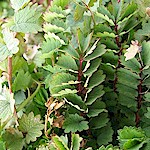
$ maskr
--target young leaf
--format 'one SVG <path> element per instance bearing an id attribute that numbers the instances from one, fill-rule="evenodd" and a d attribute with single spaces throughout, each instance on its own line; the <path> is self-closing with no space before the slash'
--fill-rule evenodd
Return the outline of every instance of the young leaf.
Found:
<path id="1" fill-rule="evenodd" d="M 14 0 L 10 0 L 12 8 L 16 10 L 14 11 L 17 11 L 28 4 L 30 1 L 31 0 L 17 0 L 19 1 Z"/>
<path id="2" fill-rule="evenodd" d="M 69 150 L 68 146 L 67 146 L 61 138 L 57 136 L 53 136 L 52 139 L 54 144 L 57 149 L 64 150 Z"/>
<path id="3" fill-rule="evenodd" d="M 12 32 L 7 28 L 5 28 L 5 30 L 4 28 L 2 32 L 3 34 L 3 39 L 5 43 L 6 44 L 0 43 L 0 61 L 2 61 L 8 57 L 8 56 L 12 56 L 12 55 L 17 53 L 19 49 L 19 41 L 16 37 L 15 39 L 15 34 Z"/>
<path id="4" fill-rule="evenodd" d="M 24 90 L 28 87 L 30 83 L 32 78 L 31 79 L 31 74 L 28 72 L 25 73 L 24 70 L 19 70 L 19 71 L 14 81 L 13 88 L 14 91 Z"/>
<path id="5" fill-rule="evenodd" d="M 4 135 L 3 136 L 3 137 L 6 142 L 6 148 L 12 150 L 22 150 L 24 145 L 25 145 L 25 143 L 23 135 L 21 132 L 13 128 L 8 128 L 10 129 L 7 129 Z"/>
<path id="6" fill-rule="evenodd" d="M 61 68 L 67 69 L 70 70 L 70 69 L 73 70 L 78 70 L 78 67 L 74 59 L 69 55 L 61 55 L 61 56 L 58 60 L 57 65 Z"/>
<path id="7" fill-rule="evenodd" d="M 10 90 L 5 87 L 7 86 L 2 87 L 4 88 L 0 87 L 0 113 L 1 111 L 0 116 L 1 122 L 5 122 L 7 119 L 12 117 L 14 112 L 14 107 L 15 101 L 13 97 L 13 93 L 10 93 Z M 0 86 L 2 86 L 1 84 Z"/>
<path id="8" fill-rule="evenodd" d="M 20 131 L 23 131 L 21 132 L 26 133 L 25 137 L 27 145 L 28 144 L 32 141 L 32 142 L 36 141 L 37 137 L 40 137 L 42 134 L 41 130 L 45 129 L 44 128 L 44 124 L 43 126 L 41 119 L 40 121 L 40 115 L 34 116 L 33 112 L 29 113 L 28 115 L 24 114 L 23 115 L 21 118 L 20 120 L 19 118 L 19 127 L 18 127 Z"/>
<path id="9" fill-rule="evenodd" d="M 130 149 L 137 150 L 141 148 L 146 141 L 145 141 L 146 139 L 144 131 L 142 129 L 133 127 L 124 127 L 123 129 L 119 130 L 118 134 L 119 134 L 118 138 L 120 142 L 121 148 L 126 149 Z"/>
<path id="10" fill-rule="evenodd" d="M 82 140 L 82 139 L 78 134 L 74 134 L 73 132 L 72 137 L 71 149 L 69 150 L 79 150 L 80 148 L 80 143 Z"/>
<path id="11" fill-rule="evenodd" d="M 85 119 L 77 114 L 70 114 L 65 120 L 64 124 L 63 125 L 63 129 L 65 129 L 65 133 L 74 132 L 72 133 L 79 131 L 87 130 L 89 127 L 88 126 L 88 122 L 83 120 L 85 120 Z"/>
<path id="12" fill-rule="evenodd" d="M 20 10 L 14 14 L 14 25 L 12 25 L 10 29 L 13 31 L 17 32 L 30 33 L 37 33 L 37 31 L 41 31 L 42 30 L 40 18 L 42 14 L 41 11 L 42 11 L 41 6 L 37 6 L 37 4 L 33 4 L 35 5 L 29 6 L 29 5 L 24 8 L 25 9 Z"/>

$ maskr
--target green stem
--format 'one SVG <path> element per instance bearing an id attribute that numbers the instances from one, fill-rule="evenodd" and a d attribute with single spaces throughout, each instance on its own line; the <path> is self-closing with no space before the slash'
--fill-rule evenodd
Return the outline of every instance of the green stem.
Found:
<path id="1" fill-rule="evenodd" d="M 42 84 L 38 83 L 38 87 L 37 88 L 32 95 L 28 97 L 25 101 L 23 101 L 17 109 L 17 113 L 18 112 L 26 106 L 35 96 L 38 92 L 41 86 L 41 85 Z"/>

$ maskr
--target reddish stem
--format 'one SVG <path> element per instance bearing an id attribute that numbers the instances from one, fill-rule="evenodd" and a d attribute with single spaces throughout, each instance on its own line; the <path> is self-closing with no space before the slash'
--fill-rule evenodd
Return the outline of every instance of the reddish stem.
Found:
<path id="1" fill-rule="evenodd" d="M 140 82 L 138 86 L 138 94 L 137 101 L 138 105 L 137 103 L 137 109 L 135 123 L 136 121 L 136 126 L 138 126 L 140 121 L 140 117 L 139 113 L 142 103 L 142 81 L 143 83 L 142 76 L 142 71 L 143 67 L 142 69 L 141 67 L 139 75 L 140 77 Z"/>
<path id="2" fill-rule="evenodd" d="M 81 56 L 79 60 L 79 65 L 78 76 L 78 80 L 80 83 L 79 82 L 77 86 L 78 90 L 78 93 L 81 94 L 82 92 L 83 87 L 82 86 L 81 81 L 83 73 L 82 71 L 83 57 Z"/>

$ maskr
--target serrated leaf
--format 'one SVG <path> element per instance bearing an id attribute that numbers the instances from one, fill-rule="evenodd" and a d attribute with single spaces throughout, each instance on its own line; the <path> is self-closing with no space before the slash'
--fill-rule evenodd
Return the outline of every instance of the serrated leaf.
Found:
<path id="1" fill-rule="evenodd" d="M 68 83 L 70 81 L 74 81 L 75 80 L 75 76 L 72 75 L 67 73 L 61 72 L 55 74 L 51 77 L 50 84 L 50 89 L 54 88 L 55 87 L 62 86 L 64 82 L 65 83 Z"/>
<path id="2" fill-rule="evenodd" d="M 54 25 L 46 23 L 46 24 L 43 25 L 43 28 L 44 32 L 48 33 L 49 32 L 57 33 L 62 32 L 65 30 L 64 28 Z"/>
<path id="3" fill-rule="evenodd" d="M 96 16 L 97 16 L 105 20 L 110 23 L 111 26 L 114 26 L 115 25 L 112 19 L 110 19 L 105 13 L 105 15 L 101 13 L 97 12 L 96 11 Z"/>
<path id="4" fill-rule="evenodd" d="M 74 59 L 69 55 L 63 55 L 62 53 L 61 57 L 59 57 L 57 64 L 60 68 L 68 69 L 69 71 L 69 69 L 74 70 L 78 70 L 78 67 Z"/>
<path id="5" fill-rule="evenodd" d="M 144 141 L 145 139 L 145 135 L 143 130 L 139 128 L 131 127 L 124 127 L 123 129 L 119 130 L 118 134 L 119 134 L 118 138 L 120 142 L 121 146 L 121 148 L 126 149 L 135 150 L 135 148 L 140 149 L 146 141 Z"/>
<path id="6" fill-rule="evenodd" d="M 89 124 L 90 128 L 94 129 L 98 129 L 103 127 L 106 126 L 109 120 L 108 118 L 108 114 L 106 113 L 102 113 L 97 116 L 91 119 Z"/>
<path id="7" fill-rule="evenodd" d="M 141 52 L 142 58 L 144 65 L 149 66 L 150 66 L 150 58 L 149 60 L 150 56 L 150 49 L 149 51 L 150 47 L 150 41 L 146 42 L 145 40 L 142 44 L 142 54 Z"/>
<path id="8" fill-rule="evenodd" d="M 19 1 L 14 0 L 10 0 L 12 8 L 16 10 L 14 11 L 17 11 L 28 4 L 30 1 L 31 0 L 17 0 Z"/>
<path id="9" fill-rule="evenodd" d="M 19 41 L 16 37 L 15 39 L 15 34 L 12 32 L 7 28 L 4 28 L 6 29 L 2 29 L 4 30 L 2 31 L 4 43 L 0 43 L 0 61 L 1 61 L 5 60 L 8 56 L 12 56 L 12 55 L 17 53 L 19 50 L 19 46 L 18 48 L 19 44 Z"/>
<path id="10" fill-rule="evenodd" d="M 55 94 L 52 94 L 53 98 L 54 97 L 64 96 L 68 94 L 73 94 L 77 93 L 77 90 L 65 89 L 63 90 L 62 90 Z"/>
<path id="11" fill-rule="evenodd" d="M 150 107 L 147 107 L 147 113 L 144 114 L 146 117 L 150 119 Z"/>
<path id="12" fill-rule="evenodd" d="M 12 117 L 14 112 L 14 109 L 15 101 L 13 97 L 13 93 L 10 93 L 10 90 L 5 87 L 7 86 L 2 87 L 4 88 L 0 87 L 0 113 L 1 111 L 0 116 L 1 122 L 5 122 L 7 119 Z M 1 84 L 0 86 L 2 86 Z"/>
<path id="13" fill-rule="evenodd" d="M 105 145 L 112 141 L 113 134 L 113 130 L 111 126 L 109 125 L 107 125 L 107 126 L 100 129 L 99 128 L 99 132 L 98 130 L 99 134 L 97 138 L 97 142 L 99 146 L 103 144 Z M 106 146 L 108 147 L 108 150 L 109 150 L 110 146 Z M 114 150 L 118 150 L 116 149 L 111 149 Z M 107 150 L 107 148 L 105 149 Z"/>
<path id="14" fill-rule="evenodd" d="M 119 24 L 130 18 L 135 12 L 137 8 L 137 5 L 134 3 L 129 3 L 127 7 L 119 20 L 118 24 Z"/>
<path id="15" fill-rule="evenodd" d="M 100 58 L 95 58 L 97 59 L 92 59 L 94 60 L 90 61 L 90 65 L 91 64 L 87 70 L 83 69 L 85 70 L 84 75 L 87 76 L 88 76 L 94 73 L 98 68 L 100 66 L 101 60 Z"/>
<path id="16" fill-rule="evenodd" d="M 98 32 L 95 36 L 97 37 L 104 38 L 108 37 L 113 38 L 117 37 L 116 36 L 114 33 L 104 32 Z"/>
<path id="17" fill-rule="evenodd" d="M 141 65 L 140 64 L 136 58 L 133 58 L 127 61 L 126 62 L 122 56 L 121 60 L 121 64 L 125 66 L 126 68 L 131 70 L 133 72 L 140 73 L 140 71 Z"/>
<path id="18" fill-rule="evenodd" d="M 103 76 L 103 71 L 99 70 L 97 72 L 93 73 L 94 74 L 90 77 L 89 82 L 87 88 L 90 89 L 95 88 L 93 87 L 97 86 L 103 82 L 106 76 L 104 74 Z"/>
<path id="19" fill-rule="evenodd" d="M 21 132 L 13 128 L 8 128 L 10 129 L 7 129 L 4 135 L 3 136 L 3 137 L 6 142 L 6 148 L 12 150 L 22 150 L 24 145 L 25 145 L 25 143 L 23 135 Z"/>
<path id="20" fill-rule="evenodd" d="M 19 70 L 17 75 L 14 81 L 13 86 L 13 90 L 15 91 L 24 90 L 28 87 L 30 83 L 32 78 L 31 79 L 31 74 L 28 72 L 25 73 L 24 70 Z"/>
<path id="21" fill-rule="evenodd" d="M 13 24 L 10 28 L 11 30 L 16 32 L 31 33 L 37 33 L 37 32 L 42 30 L 40 18 L 42 14 L 41 11 L 42 11 L 41 6 L 37 6 L 37 4 L 33 4 L 35 5 L 29 6 L 29 5 L 24 8 L 25 9 L 20 10 L 14 14 L 14 26 Z"/>
<path id="22" fill-rule="evenodd" d="M 77 30 L 78 41 L 79 45 L 79 48 L 81 52 L 85 52 L 88 48 L 90 44 L 93 33 L 88 34 L 86 38 L 80 28 Z"/>
<path id="23" fill-rule="evenodd" d="M 63 9 L 69 4 L 70 0 L 54 0 L 52 4 L 52 6 L 56 6 L 54 5 L 58 6 L 61 6 Z"/>
<path id="24" fill-rule="evenodd" d="M 59 18 L 60 19 L 65 18 L 65 16 L 63 14 L 54 12 L 45 12 L 43 17 L 45 21 L 51 23 L 53 19 Z"/>
<path id="25" fill-rule="evenodd" d="M 74 16 L 74 20 L 76 21 L 80 21 L 81 20 L 86 9 L 82 6 L 78 4 L 77 4 L 75 9 Z"/>
<path id="26" fill-rule="evenodd" d="M 65 144 L 61 138 L 57 136 L 53 136 L 52 139 L 54 144 L 57 149 L 64 150 L 69 150 L 68 146 Z"/>
<path id="27" fill-rule="evenodd" d="M 88 112 L 87 116 L 89 117 L 93 117 L 97 116 L 101 113 L 103 112 L 107 112 L 108 111 L 104 108 L 106 108 L 106 104 L 103 102 L 99 100 L 101 99 L 97 99 L 93 104 L 88 107 Z"/>
<path id="28" fill-rule="evenodd" d="M 150 34 L 150 20 L 147 21 L 149 22 L 144 22 L 142 25 L 142 29 L 140 29 L 137 31 L 137 35 L 148 36 L 149 38 Z"/>
<path id="29" fill-rule="evenodd" d="M 40 115 L 34 116 L 33 112 L 29 113 L 28 115 L 24 114 L 23 115 L 21 118 L 20 120 L 19 118 L 19 127 L 18 127 L 20 131 L 23 131 L 21 132 L 25 133 L 26 144 L 27 143 L 28 145 L 31 141 L 32 142 L 36 141 L 37 137 L 40 137 L 42 134 L 41 130 L 45 129 L 44 128 L 44 124 L 43 126 L 41 119 L 40 121 Z"/>
<path id="30" fill-rule="evenodd" d="M 83 101 L 81 97 L 76 94 L 67 94 L 65 97 L 66 101 L 67 99 L 67 103 L 68 103 L 72 106 L 78 109 L 79 110 L 84 111 L 86 108 L 85 102 Z"/>
<path id="31" fill-rule="evenodd" d="M 103 86 L 101 85 L 96 87 L 95 87 L 91 90 L 89 90 L 91 91 L 87 93 L 87 97 L 86 102 L 87 105 L 91 105 L 96 99 L 101 97 L 105 92 L 104 93 Z"/>
<path id="32" fill-rule="evenodd" d="M 79 131 L 79 132 L 85 130 L 86 130 L 90 127 L 88 127 L 88 122 L 87 121 L 83 121 L 86 119 L 82 117 L 77 114 L 70 114 L 65 120 L 65 121 L 63 125 L 63 130 L 64 128 L 66 133 L 73 132 L 73 133 Z"/>
<path id="33" fill-rule="evenodd" d="M 70 45 L 72 44 L 69 45 L 62 48 L 61 49 L 60 51 L 65 52 L 73 57 L 73 58 L 78 59 L 79 59 L 79 55 L 77 51 Z"/>
<path id="34" fill-rule="evenodd" d="M 71 149 L 72 150 L 79 150 L 80 148 L 80 143 L 82 140 L 82 139 L 78 134 L 74 134 L 73 132 L 72 136 Z"/>

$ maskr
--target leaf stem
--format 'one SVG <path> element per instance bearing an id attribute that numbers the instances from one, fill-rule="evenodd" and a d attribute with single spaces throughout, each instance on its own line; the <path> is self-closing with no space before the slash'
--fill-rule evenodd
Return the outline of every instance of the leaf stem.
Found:
<path id="1" fill-rule="evenodd" d="M 25 101 L 23 101 L 17 109 L 17 113 L 18 112 L 22 109 L 33 99 L 40 89 L 41 85 L 41 83 L 38 83 L 38 85 L 36 89 L 32 95 L 28 97 Z"/>
<path id="2" fill-rule="evenodd" d="M 12 57 L 9 56 L 8 59 L 8 82 L 10 93 L 12 93 Z"/>
<path id="3" fill-rule="evenodd" d="M 83 1 L 82 0 L 83 3 L 89 11 L 90 11 L 91 15 L 94 25 L 96 25 L 95 18 L 94 20 L 94 15 L 89 6 Z"/>

